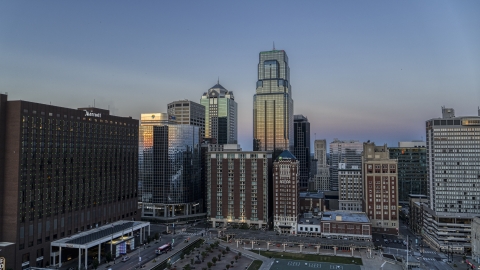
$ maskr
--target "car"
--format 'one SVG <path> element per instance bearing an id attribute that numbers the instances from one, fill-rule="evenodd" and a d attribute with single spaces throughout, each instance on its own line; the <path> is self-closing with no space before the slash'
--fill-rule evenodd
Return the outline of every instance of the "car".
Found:
<path id="1" fill-rule="evenodd" d="M 393 240 L 393 243 L 397 243 L 397 240 Z"/>
<path id="2" fill-rule="evenodd" d="M 129 256 L 124 256 L 126 257 L 123 257 L 121 261 L 124 262 L 128 261 L 130 258 Z"/>
<path id="3" fill-rule="evenodd" d="M 377 238 L 376 241 L 377 242 L 381 241 Z"/>

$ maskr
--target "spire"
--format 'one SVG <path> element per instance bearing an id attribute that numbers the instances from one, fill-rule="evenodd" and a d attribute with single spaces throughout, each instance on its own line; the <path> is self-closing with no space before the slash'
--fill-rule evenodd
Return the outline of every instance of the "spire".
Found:
<path id="1" fill-rule="evenodd" d="M 273 50 L 275 50 L 275 43 L 273 41 Z"/>
<path id="2" fill-rule="evenodd" d="M 217 84 L 219 84 L 219 77 L 218 75 Z"/>

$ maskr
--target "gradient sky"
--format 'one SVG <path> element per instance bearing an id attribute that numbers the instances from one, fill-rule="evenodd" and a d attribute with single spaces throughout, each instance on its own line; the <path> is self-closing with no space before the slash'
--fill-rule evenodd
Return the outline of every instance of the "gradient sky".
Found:
<path id="1" fill-rule="evenodd" d="M 110 108 L 112 114 L 139 118 L 142 112 L 167 112 L 166 105 L 171 101 L 187 99 L 199 102 L 201 95 L 216 83 L 219 76 L 222 86 L 234 92 L 239 109 L 239 142 L 244 150 L 252 150 L 252 112 L 257 76 L 258 53 L 273 48 L 286 50 L 289 60 L 295 113 L 307 116 L 311 124 L 311 139 L 356 139 L 394 146 L 400 141 L 425 139 L 424 120 L 441 116 L 441 106 L 453 107 L 458 115 L 477 115 L 477 108 L 480 104 L 480 1 L 179 1 L 0 1 L 0 92 L 8 92 L 9 100 L 25 100 L 74 108 L 92 105 L 95 98 L 97 108 Z"/>

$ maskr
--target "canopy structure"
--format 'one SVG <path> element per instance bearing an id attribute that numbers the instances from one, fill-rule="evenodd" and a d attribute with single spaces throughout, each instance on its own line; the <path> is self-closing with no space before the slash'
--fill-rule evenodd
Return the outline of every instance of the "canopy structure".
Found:
<path id="1" fill-rule="evenodd" d="M 148 226 L 148 235 L 150 235 L 150 222 L 134 221 L 118 221 L 87 231 L 83 232 L 64 238 L 58 240 L 52 241 L 50 247 L 53 260 L 53 265 L 56 265 L 55 259 L 58 252 L 52 252 L 52 247 L 58 247 L 59 249 L 58 253 L 59 259 L 58 266 L 61 267 L 61 258 L 62 248 L 78 248 L 79 252 L 79 269 L 81 269 L 81 258 L 82 250 L 85 250 L 85 261 L 84 266 L 87 267 L 87 256 L 89 248 L 97 246 L 99 247 L 98 251 L 99 253 L 97 257 L 100 263 L 100 252 L 101 250 L 100 245 L 106 243 L 111 245 L 133 238 L 135 233 L 137 230 L 140 237 L 140 243 L 144 242 L 146 229 Z"/>

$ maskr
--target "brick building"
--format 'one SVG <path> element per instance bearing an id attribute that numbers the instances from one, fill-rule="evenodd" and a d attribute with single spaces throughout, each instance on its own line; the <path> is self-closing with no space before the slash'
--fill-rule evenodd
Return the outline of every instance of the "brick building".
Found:
<path id="1" fill-rule="evenodd" d="M 358 240 L 372 240 L 372 224 L 370 220 L 365 213 L 352 212 L 344 211 L 328 211 L 323 213 L 321 220 L 322 234 L 323 237 L 341 238 L 355 239 Z"/>
<path id="2" fill-rule="evenodd" d="M 399 223 L 398 220 L 398 199 L 397 160 L 390 159 L 388 149 L 386 145 L 382 146 L 377 146 L 373 143 L 363 143 L 364 148 L 362 160 L 364 185 L 363 208 L 367 214 L 372 223 L 373 230 L 380 233 L 389 234 L 398 234 Z"/>

